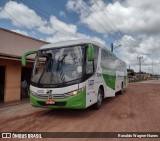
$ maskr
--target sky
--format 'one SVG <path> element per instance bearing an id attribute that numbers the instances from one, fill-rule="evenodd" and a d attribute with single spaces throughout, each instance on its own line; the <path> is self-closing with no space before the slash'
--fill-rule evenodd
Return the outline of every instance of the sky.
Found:
<path id="1" fill-rule="evenodd" d="M 29 36 L 50 42 L 52 43 L 60 41 L 79 39 L 91 39 L 96 41 L 100 43 L 110 50 L 111 43 L 115 46 L 114 52 L 119 58 L 123 60 L 127 63 L 127 67 L 136 70 L 134 71 L 139 71 L 138 61 L 137 57 L 142 57 L 142 71 L 152 73 L 152 62 L 153 64 L 153 73 L 160 73 L 160 15 L 159 17 L 160 9 L 160 0 L 33 0 L 0 0 L 0 27 L 7 29 Z"/>

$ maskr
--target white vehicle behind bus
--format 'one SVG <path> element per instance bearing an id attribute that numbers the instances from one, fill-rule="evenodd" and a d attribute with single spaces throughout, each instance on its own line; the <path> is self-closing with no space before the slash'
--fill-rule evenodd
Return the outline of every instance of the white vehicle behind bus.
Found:
<path id="1" fill-rule="evenodd" d="M 26 64 L 26 57 L 32 54 L 36 54 L 33 68 L 33 72 L 31 80 L 30 91 L 30 100 L 32 105 L 36 107 L 61 108 L 65 108 L 84 109 L 94 104 L 97 109 L 101 108 L 102 100 L 107 97 L 114 97 L 119 90 L 122 94 L 124 89 L 127 85 L 127 71 L 125 62 L 119 59 L 109 50 L 98 43 L 94 41 L 88 40 L 74 40 L 72 41 L 68 41 L 51 44 L 45 45 L 41 47 L 38 51 L 29 51 L 23 54 L 22 59 L 22 65 L 25 66 Z"/>

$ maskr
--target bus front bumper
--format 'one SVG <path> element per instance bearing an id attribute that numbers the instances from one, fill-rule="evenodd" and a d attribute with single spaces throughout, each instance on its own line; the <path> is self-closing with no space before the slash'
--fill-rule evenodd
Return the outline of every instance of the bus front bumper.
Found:
<path id="1" fill-rule="evenodd" d="M 30 95 L 30 101 L 32 106 L 37 107 L 53 108 L 62 108 L 77 109 L 82 109 L 86 108 L 86 92 L 84 91 L 74 96 L 68 97 L 70 98 L 60 99 L 52 99 L 56 102 L 53 104 L 46 104 L 46 100 L 48 99 L 40 99 L 36 97 L 31 94 Z"/>

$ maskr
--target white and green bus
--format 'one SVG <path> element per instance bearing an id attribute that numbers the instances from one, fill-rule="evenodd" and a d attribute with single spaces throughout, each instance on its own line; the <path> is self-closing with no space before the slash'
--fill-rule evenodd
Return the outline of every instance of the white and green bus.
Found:
<path id="1" fill-rule="evenodd" d="M 31 104 L 35 107 L 60 108 L 66 108 L 83 109 L 93 105 L 98 109 L 101 108 L 102 100 L 107 97 L 114 97 L 117 91 L 123 93 L 124 88 L 127 86 L 127 74 L 126 63 L 117 58 L 113 53 L 103 46 L 96 42 L 91 40 L 74 40 L 72 41 L 59 42 L 57 43 L 44 45 L 37 51 L 31 51 L 25 52 L 22 56 L 22 65 L 25 66 L 26 64 L 26 57 L 32 54 L 36 54 L 31 81 L 30 90 L 30 98 Z"/>

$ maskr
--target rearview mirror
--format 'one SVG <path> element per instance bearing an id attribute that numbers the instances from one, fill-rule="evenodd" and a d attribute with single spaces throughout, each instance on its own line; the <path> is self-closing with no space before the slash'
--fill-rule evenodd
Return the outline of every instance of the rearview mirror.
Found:
<path id="1" fill-rule="evenodd" d="M 28 51 L 24 53 L 21 58 L 22 64 L 24 67 L 26 64 L 26 57 L 32 54 L 36 54 L 38 52 L 36 51 Z"/>
<path id="2" fill-rule="evenodd" d="M 88 44 L 87 49 L 87 60 L 89 61 L 93 61 L 94 59 L 94 49 L 92 44 Z"/>

